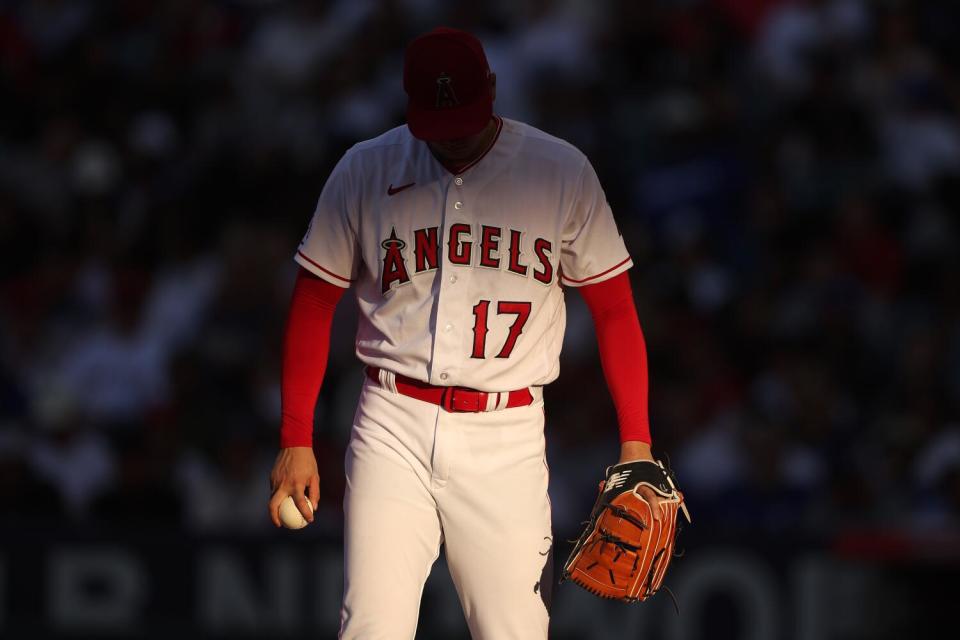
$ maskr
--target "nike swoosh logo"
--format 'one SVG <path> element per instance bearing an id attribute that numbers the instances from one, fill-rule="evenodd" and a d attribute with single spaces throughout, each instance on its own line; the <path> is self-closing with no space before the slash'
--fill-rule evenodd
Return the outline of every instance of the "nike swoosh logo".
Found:
<path id="1" fill-rule="evenodd" d="M 394 188 L 391 183 L 388 188 L 387 193 L 389 197 L 403 190 L 413 186 L 416 182 L 412 182 L 407 184 Z"/>

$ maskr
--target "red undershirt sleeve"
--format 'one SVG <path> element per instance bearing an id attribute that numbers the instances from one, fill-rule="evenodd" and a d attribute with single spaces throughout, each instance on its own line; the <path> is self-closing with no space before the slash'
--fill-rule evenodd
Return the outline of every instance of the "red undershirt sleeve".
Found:
<path id="1" fill-rule="evenodd" d="M 651 444 L 648 413 L 648 377 L 646 348 L 634 301 L 628 273 L 624 272 L 603 282 L 578 287 L 588 306 L 594 321 L 602 367 L 617 412 L 621 442 L 640 440 Z"/>
<path id="2" fill-rule="evenodd" d="M 330 333 L 335 307 L 346 289 L 329 283 L 300 267 L 293 292 L 284 336 L 281 389 L 282 411 L 280 434 L 281 447 L 312 447 L 314 409 L 326 369 L 330 343 Z"/>

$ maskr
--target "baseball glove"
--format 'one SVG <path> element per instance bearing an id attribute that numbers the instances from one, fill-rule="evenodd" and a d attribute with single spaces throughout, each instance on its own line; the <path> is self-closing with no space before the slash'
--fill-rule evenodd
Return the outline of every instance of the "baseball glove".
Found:
<path id="1" fill-rule="evenodd" d="M 678 511 L 682 511 L 689 523 L 690 517 L 682 494 L 676 487 L 672 473 L 660 461 L 635 461 L 612 466 L 607 469 L 607 478 L 599 484 L 599 494 L 585 529 L 564 566 L 561 581 L 568 579 L 600 597 L 630 602 L 643 601 L 659 590 L 673 555 L 678 528 Z M 648 486 L 660 496 L 661 520 L 654 520 L 651 506 L 637 490 L 642 485 Z"/>

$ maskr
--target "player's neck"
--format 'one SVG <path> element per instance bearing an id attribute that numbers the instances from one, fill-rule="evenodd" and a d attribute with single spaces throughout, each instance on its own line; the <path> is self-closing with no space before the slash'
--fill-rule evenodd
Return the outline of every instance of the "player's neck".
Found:
<path id="1" fill-rule="evenodd" d="M 453 141 L 433 142 L 428 143 L 429 148 L 438 161 L 451 170 L 468 165 L 479 157 L 486 151 L 496 135 L 498 127 L 496 118 L 493 117 L 484 129 L 475 135 Z"/>

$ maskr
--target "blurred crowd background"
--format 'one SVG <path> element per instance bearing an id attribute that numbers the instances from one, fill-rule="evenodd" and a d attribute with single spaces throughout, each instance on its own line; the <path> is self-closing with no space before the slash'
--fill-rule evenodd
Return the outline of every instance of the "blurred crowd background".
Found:
<path id="1" fill-rule="evenodd" d="M 410 38 L 441 23 L 471 30 L 481 38 L 498 79 L 497 113 L 525 121 L 577 145 L 592 159 L 636 264 L 631 274 L 650 356 L 650 407 L 655 453 L 668 453 L 686 490 L 697 527 L 832 536 L 847 530 L 916 536 L 957 532 L 960 525 L 960 78 L 960 4 L 949 0 L 710 0 L 340 1 L 200 0 L 121 1 L 10 0 L 0 3 L 0 514 L 3 526 L 49 521 L 59 527 L 122 523 L 219 534 L 267 532 L 268 473 L 278 446 L 280 345 L 295 268 L 292 257 L 329 170 L 349 145 L 403 123 L 402 52 Z M 570 536 L 592 501 L 596 479 L 617 453 L 615 414 L 600 371 L 590 318 L 576 293 L 568 290 L 569 325 L 559 380 L 547 390 L 547 433 L 557 539 Z M 322 531 L 339 532 L 343 452 L 362 376 L 352 350 L 356 311 L 349 296 L 338 308 L 330 365 L 317 412 L 316 446 L 322 474 Z"/>

